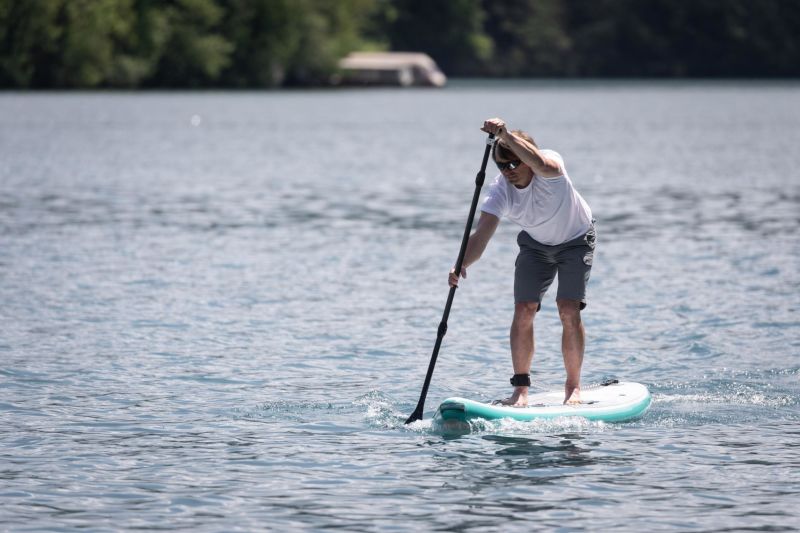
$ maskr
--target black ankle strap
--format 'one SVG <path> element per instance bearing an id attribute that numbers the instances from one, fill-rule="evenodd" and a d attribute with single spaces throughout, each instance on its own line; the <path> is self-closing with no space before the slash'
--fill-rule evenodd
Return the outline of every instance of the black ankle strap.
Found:
<path id="1" fill-rule="evenodd" d="M 515 374 L 510 380 L 511 386 L 531 386 L 530 374 Z"/>

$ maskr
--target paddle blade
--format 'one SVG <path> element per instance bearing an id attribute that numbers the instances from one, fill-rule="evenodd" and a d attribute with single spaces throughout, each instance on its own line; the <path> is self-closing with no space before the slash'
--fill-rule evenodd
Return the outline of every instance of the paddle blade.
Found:
<path id="1" fill-rule="evenodd" d="M 405 426 L 413 422 L 420 420 L 422 420 L 423 416 L 422 409 L 419 405 L 405 422 Z"/>

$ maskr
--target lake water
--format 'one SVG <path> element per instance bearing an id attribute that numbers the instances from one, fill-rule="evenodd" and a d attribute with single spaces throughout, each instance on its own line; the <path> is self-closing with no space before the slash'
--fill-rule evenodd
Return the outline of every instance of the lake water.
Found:
<path id="1" fill-rule="evenodd" d="M 657 531 L 797 530 L 800 512 L 800 83 L 459 82 L 443 90 L 356 90 L 235 93 L 0 93 L 0 530 L 180 529 L 202 531 L 285 530 L 406 531 L 650 530 Z M 461 438 L 438 434 L 429 421 L 440 400 L 455 395 L 489 400 L 507 394 L 511 369 L 508 345 L 516 228 L 505 222 L 457 292 L 422 421 L 405 427 L 419 395 L 448 291 L 445 278 L 456 257 L 486 137 L 478 128 L 491 115 L 531 132 L 541 146 L 557 149 L 598 220 L 598 247 L 584 319 L 588 336 L 583 383 L 614 377 L 646 383 L 655 400 L 644 418 L 614 425 L 567 418 L 543 423 L 492 422 Z M 534 380 L 539 387 L 560 388 L 564 380 L 553 286 L 538 317 Z"/>

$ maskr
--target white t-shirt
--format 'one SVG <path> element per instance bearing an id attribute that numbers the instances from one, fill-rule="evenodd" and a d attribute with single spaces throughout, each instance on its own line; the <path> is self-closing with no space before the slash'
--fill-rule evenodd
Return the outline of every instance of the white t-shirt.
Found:
<path id="1" fill-rule="evenodd" d="M 562 157 L 554 150 L 540 150 L 543 156 L 558 162 L 562 172 L 559 177 L 545 178 L 534 174 L 532 181 L 526 188 L 519 189 L 509 183 L 501 173 L 491 186 L 480 210 L 501 218 L 505 217 L 516 223 L 535 240 L 543 244 L 550 245 L 561 244 L 581 236 L 588 231 L 592 223 L 591 209 L 574 187 L 566 171 Z"/>

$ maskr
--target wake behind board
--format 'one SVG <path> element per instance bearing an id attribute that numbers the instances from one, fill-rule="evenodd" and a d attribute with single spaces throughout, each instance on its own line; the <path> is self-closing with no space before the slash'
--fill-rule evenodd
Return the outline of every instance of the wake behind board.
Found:
<path id="1" fill-rule="evenodd" d="M 434 423 L 447 429 L 468 425 L 469 420 L 480 419 L 493 420 L 507 418 L 522 421 L 563 417 L 582 417 L 589 420 L 609 422 L 618 422 L 637 418 L 645 412 L 651 403 L 651 396 L 646 386 L 633 382 L 620 382 L 613 380 L 596 386 L 592 386 L 581 390 L 581 403 L 574 405 L 563 405 L 564 390 L 530 394 L 528 398 L 528 407 L 521 408 L 481 402 L 458 397 L 448 398 L 441 403 L 434 417 Z"/>

